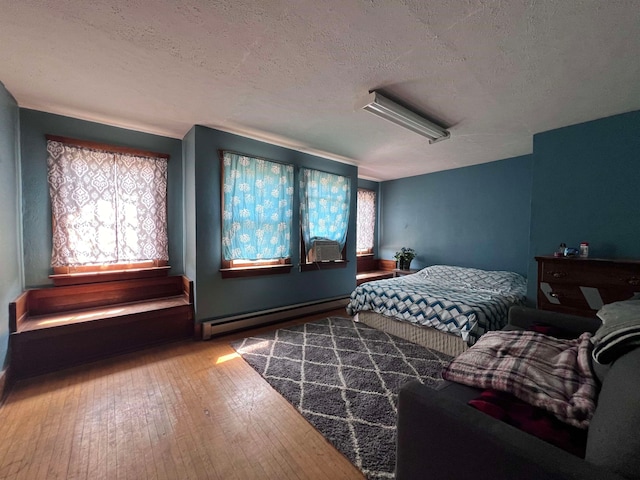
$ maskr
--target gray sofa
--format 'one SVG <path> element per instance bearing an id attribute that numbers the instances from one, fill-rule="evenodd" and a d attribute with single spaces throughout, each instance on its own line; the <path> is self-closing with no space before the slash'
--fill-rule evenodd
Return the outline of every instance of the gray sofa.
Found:
<path id="1" fill-rule="evenodd" d="M 493 480 L 504 479 L 532 480 L 555 479 L 640 479 L 640 347 L 620 357 L 607 369 L 594 363 L 594 371 L 602 381 L 596 410 L 589 427 L 585 459 L 578 457 L 473 408 L 466 403 L 480 394 L 480 390 L 447 381 L 436 391 L 418 382 L 411 382 L 402 387 L 399 395 L 398 414 L 396 479 L 453 479 Z M 594 332 L 600 325 L 600 319 L 578 317 L 521 307 L 511 307 L 507 329 L 525 329 L 534 322 L 555 326 L 577 333 L 588 331 Z"/>

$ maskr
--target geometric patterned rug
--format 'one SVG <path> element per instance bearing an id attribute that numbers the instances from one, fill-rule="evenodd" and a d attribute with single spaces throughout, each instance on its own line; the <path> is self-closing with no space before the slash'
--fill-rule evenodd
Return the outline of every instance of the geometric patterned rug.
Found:
<path id="1" fill-rule="evenodd" d="M 370 479 L 394 478 L 397 401 L 398 389 L 409 380 L 417 379 L 430 386 L 434 386 L 441 382 L 440 370 L 451 360 L 449 356 L 390 335 L 347 318 L 329 317 L 329 318 L 246 338 L 230 344 L 269 384 L 285 398 L 330 442 Z"/>

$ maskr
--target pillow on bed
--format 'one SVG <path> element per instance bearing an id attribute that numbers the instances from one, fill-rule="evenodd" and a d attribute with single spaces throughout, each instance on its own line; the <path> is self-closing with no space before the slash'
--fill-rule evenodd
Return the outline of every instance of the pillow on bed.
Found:
<path id="1" fill-rule="evenodd" d="M 426 280 L 432 280 L 438 282 L 442 281 L 448 284 L 458 285 L 462 288 L 466 289 L 481 290 L 488 290 L 495 293 L 525 295 L 526 293 L 526 279 L 522 276 L 514 272 L 504 271 L 490 271 L 465 267 L 441 265 L 434 265 L 423 269 L 417 274 Z"/>

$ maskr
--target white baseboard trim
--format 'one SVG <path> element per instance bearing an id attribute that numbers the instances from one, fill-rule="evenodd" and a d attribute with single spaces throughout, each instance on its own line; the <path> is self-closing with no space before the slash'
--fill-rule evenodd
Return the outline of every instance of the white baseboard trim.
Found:
<path id="1" fill-rule="evenodd" d="M 339 308 L 345 308 L 348 303 L 349 297 L 345 296 L 313 302 L 309 302 L 239 315 L 227 317 L 210 321 L 206 321 L 202 323 L 202 340 L 208 340 L 213 336 L 257 326 L 286 320 L 302 316 L 315 314 Z"/>

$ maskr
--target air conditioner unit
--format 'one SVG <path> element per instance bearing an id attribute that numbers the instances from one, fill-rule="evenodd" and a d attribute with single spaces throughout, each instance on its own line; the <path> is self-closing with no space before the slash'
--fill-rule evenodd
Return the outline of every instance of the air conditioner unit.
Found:
<path id="1" fill-rule="evenodd" d="M 309 252 L 309 262 L 320 262 L 342 260 L 342 256 L 340 246 L 337 241 L 325 240 L 315 240 L 312 245 L 312 247 Z"/>

